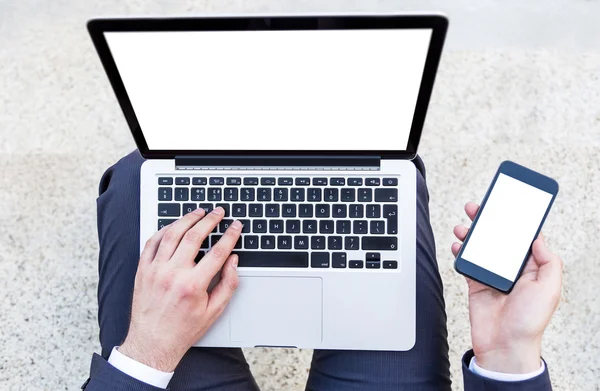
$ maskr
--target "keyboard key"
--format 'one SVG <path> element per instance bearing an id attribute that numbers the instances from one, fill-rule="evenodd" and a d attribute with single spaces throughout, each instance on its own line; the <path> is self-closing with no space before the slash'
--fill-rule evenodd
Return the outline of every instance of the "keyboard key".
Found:
<path id="1" fill-rule="evenodd" d="M 363 202 L 372 202 L 372 189 L 368 188 L 363 188 L 358 190 L 358 201 Z"/>
<path id="2" fill-rule="evenodd" d="M 268 217 L 279 217 L 279 204 L 267 204 L 265 207 L 265 216 Z"/>
<path id="3" fill-rule="evenodd" d="M 381 210 L 380 205 L 376 204 L 369 204 L 371 205 L 366 205 L 366 217 L 369 218 L 380 218 L 381 216 Z"/>
<path id="4" fill-rule="evenodd" d="M 242 188 L 241 191 L 241 196 L 240 201 L 255 201 L 255 189 L 253 188 Z"/>
<path id="5" fill-rule="evenodd" d="M 350 234 L 351 232 L 351 222 L 347 220 L 338 220 L 336 223 L 336 233 L 339 234 Z"/>
<path id="6" fill-rule="evenodd" d="M 174 219 L 159 219 L 158 222 L 158 230 L 159 230 L 168 225 L 178 220 Z"/>
<path id="7" fill-rule="evenodd" d="M 275 188 L 273 194 L 273 200 L 276 201 L 282 201 L 287 202 L 288 200 L 288 189 L 286 188 Z"/>
<path id="8" fill-rule="evenodd" d="M 320 205 L 316 205 L 315 216 L 316 217 L 322 217 L 326 218 L 330 217 L 330 206 L 327 204 L 318 204 Z"/>
<path id="9" fill-rule="evenodd" d="M 191 200 L 194 201 L 205 201 L 205 188 L 199 188 L 195 187 L 191 189 Z"/>
<path id="10" fill-rule="evenodd" d="M 204 251 L 199 251 L 194 260 L 194 261 L 196 264 L 200 262 L 203 257 L 205 256 L 206 252 Z"/>
<path id="11" fill-rule="evenodd" d="M 311 239 L 311 249 L 316 250 L 321 250 L 325 249 L 325 236 L 312 236 Z"/>
<path id="12" fill-rule="evenodd" d="M 282 177 L 278 178 L 278 185 L 282 186 L 286 186 L 293 185 L 293 178 L 285 177 Z"/>
<path id="13" fill-rule="evenodd" d="M 224 217 L 230 217 L 231 213 L 230 207 L 231 209 L 231 204 L 221 203 L 217 203 L 215 206 L 215 208 L 219 207 L 223 208 L 224 212 Z"/>
<path id="14" fill-rule="evenodd" d="M 349 268 L 357 269 L 358 268 L 363 268 L 363 261 L 357 260 L 351 260 L 349 263 Z"/>
<path id="15" fill-rule="evenodd" d="M 158 185 L 166 186 L 173 185 L 173 178 L 169 177 L 159 177 L 158 180 Z"/>
<path id="16" fill-rule="evenodd" d="M 214 247 L 215 245 L 220 239 L 223 235 L 211 235 L 210 238 L 211 247 Z"/>
<path id="17" fill-rule="evenodd" d="M 269 223 L 269 232 L 272 233 L 283 233 L 284 231 L 284 224 L 283 220 L 270 220 Z"/>
<path id="18" fill-rule="evenodd" d="M 383 268 L 386 269 L 397 269 L 398 267 L 398 262 L 396 261 L 383 261 Z"/>
<path id="19" fill-rule="evenodd" d="M 362 186 L 363 182 L 362 178 L 348 178 L 348 185 L 351 186 Z"/>
<path id="20" fill-rule="evenodd" d="M 311 255 L 311 267 L 314 268 L 328 268 L 329 266 L 329 253 L 325 252 L 312 252 Z"/>
<path id="21" fill-rule="evenodd" d="M 203 208 L 207 214 L 211 212 L 213 209 L 213 204 L 211 203 L 201 203 L 200 205 L 199 203 L 199 208 Z"/>
<path id="22" fill-rule="evenodd" d="M 370 222 L 370 233 L 373 234 L 378 234 L 380 235 L 385 234 L 385 221 L 379 220 L 373 220 L 371 221 Z"/>
<path id="23" fill-rule="evenodd" d="M 244 237 L 244 248 L 247 249 L 258 249 L 259 247 L 259 240 L 258 236 L 252 235 L 247 235 L 245 236 Z"/>
<path id="24" fill-rule="evenodd" d="M 225 188 L 224 191 L 224 200 L 227 201 L 238 201 L 238 189 L 236 188 Z"/>
<path id="25" fill-rule="evenodd" d="M 294 239 L 294 248 L 297 249 L 308 249 L 309 245 L 308 246 L 309 241 L 308 236 L 295 236 Z"/>
<path id="26" fill-rule="evenodd" d="M 346 218 L 347 216 L 347 206 L 344 204 L 337 204 L 332 206 L 332 217 L 337 218 Z"/>
<path id="27" fill-rule="evenodd" d="M 276 184 L 276 179 L 273 177 L 264 177 L 260 179 L 260 184 L 264 186 L 272 186 Z"/>
<path id="28" fill-rule="evenodd" d="M 188 201 L 189 199 L 189 189 L 187 188 L 175 188 L 175 201 Z"/>
<path id="29" fill-rule="evenodd" d="M 292 237 L 290 236 L 278 236 L 277 239 L 277 248 L 280 249 L 292 249 Z"/>
<path id="30" fill-rule="evenodd" d="M 238 267 L 283 267 L 304 268 L 308 268 L 308 252 L 302 252 L 288 251 L 284 252 L 266 251 L 235 251 L 234 253 L 239 256 Z"/>
<path id="31" fill-rule="evenodd" d="M 307 201 L 314 202 L 320 202 L 322 198 L 321 193 L 321 189 L 319 188 L 308 188 L 307 191 Z"/>
<path id="32" fill-rule="evenodd" d="M 333 220 L 321 220 L 319 223 L 319 232 L 324 234 L 333 233 L 334 233 L 334 224 Z"/>
<path id="33" fill-rule="evenodd" d="M 353 236 L 346 236 L 345 239 L 345 250 L 359 250 L 359 237 Z"/>
<path id="34" fill-rule="evenodd" d="M 204 240 L 203 240 L 200 247 L 202 249 L 208 249 L 209 247 L 209 240 L 208 238 Z"/>
<path id="35" fill-rule="evenodd" d="M 364 209 L 363 205 L 359 204 L 353 204 L 349 206 L 349 217 L 352 218 L 363 218 L 364 213 Z"/>
<path id="36" fill-rule="evenodd" d="M 282 217 L 296 217 L 296 205 L 294 204 L 284 204 L 282 207 Z"/>
<path id="37" fill-rule="evenodd" d="M 398 189 L 396 188 L 380 188 L 375 190 L 375 201 L 378 202 L 397 202 L 398 200 Z"/>
<path id="38" fill-rule="evenodd" d="M 387 234 L 398 234 L 398 209 L 397 205 L 383 205 L 383 216 L 387 221 Z"/>
<path id="39" fill-rule="evenodd" d="M 258 188 L 257 191 L 257 201 L 271 201 L 271 189 L 269 188 Z"/>
<path id="40" fill-rule="evenodd" d="M 228 177 L 226 180 L 226 184 L 229 185 L 241 185 L 241 178 L 237 177 Z"/>
<path id="41" fill-rule="evenodd" d="M 343 178 L 331 178 L 330 181 L 330 185 L 333 186 L 344 186 L 345 184 L 345 179 Z"/>
<path id="42" fill-rule="evenodd" d="M 251 224 L 250 220 L 246 219 L 240 219 L 240 224 L 241 222 L 243 226 L 242 229 L 242 233 L 250 233 L 251 231 Z"/>
<path id="43" fill-rule="evenodd" d="M 300 221 L 298 220 L 287 220 L 286 223 L 286 233 L 300 233 Z"/>
<path id="44" fill-rule="evenodd" d="M 359 220 L 355 220 L 353 223 L 353 233 L 356 234 L 365 234 L 368 232 L 367 227 L 367 221 Z"/>
<path id="45" fill-rule="evenodd" d="M 303 205 L 299 205 L 299 217 L 313 217 L 313 205 L 311 204 L 301 204 Z"/>
<path id="46" fill-rule="evenodd" d="M 180 204 L 176 203 L 159 203 L 158 206 L 158 216 L 179 217 L 180 215 Z"/>
<path id="47" fill-rule="evenodd" d="M 206 185 L 207 183 L 207 178 L 205 177 L 195 177 L 193 178 L 192 179 L 192 184 L 196 186 L 202 185 Z"/>
<path id="48" fill-rule="evenodd" d="M 249 211 L 248 213 L 249 217 L 263 217 L 263 205 L 261 204 L 250 204 L 249 207 Z"/>
<path id="49" fill-rule="evenodd" d="M 243 238 L 239 237 L 234 246 L 234 249 L 241 249 L 242 247 L 242 239 Z"/>
<path id="50" fill-rule="evenodd" d="M 235 217 L 246 217 L 246 204 L 233 204 L 232 207 L 232 216 Z"/>
<path id="51" fill-rule="evenodd" d="M 295 182 L 296 186 L 306 186 L 310 185 L 310 178 L 296 178 Z"/>
<path id="52" fill-rule="evenodd" d="M 261 249 L 275 249 L 275 236 L 267 235 L 263 236 L 261 236 Z"/>
<path id="53" fill-rule="evenodd" d="M 339 193 L 337 188 L 326 188 L 324 192 L 324 200 L 327 202 L 338 202 L 339 195 L 337 194 Z"/>
<path id="54" fill-rule="evenodd" d="M 346 268 L 347 258 L 347 257 L 345 252 L 336 252 L 332 253 L 332 267 L 335 268 Z"/>
<path id="55" fill-rule="evenodd" d="M 175 184 L 178 185 L 189 185 L 190 183 L 190 178 L 188 177 L 176 177 L 175 180 Z"/>
<path id="56" fill-rule="evenodd" d="M 183 206 L 183 215 L 185 215 L 192 212 L 197 209 L 197 205 L 194 203 L 184 203 Z"/>
<path id="57" fill-rule="evenodd" d="M 328 249 L 331 250 L 342 250 L 343 246 L 342 237 L 340 236 L 329 236 L 328 239 Z"/>
<path id="58" fill-rule="evenodd" d="M 246 185 L 258 185 L 259 181 L 258 182 L 258 178 L 253 177 L 243 178 L 243 184 Z"/>
<path id="59" fill-rule="evenodd" d="M 378 178 L 366 178 L 365 181 L 365 185 L 368 186 L 379 186 L 380 184 L 380 179 Z"/>
<path id="60" fill-rule="evenodd" d="M 158 200 L 161 201 L 171 201 L 172 199 L 172 188 L 162 188 L 162 187 L 158 189 Z"/>
<path id="61" fill-rule="evenodd" d="M 313 182 L 312 180 L 314 186 L 326 186 L 328 182 L 327 178 L 313 178 Z"/>
<path id="62" fill-rule="evenodd" d="M 317 233 L 317 221 L 315 220 L 305 220 L 302 222 L 303 226 L 303 233 L 305 233 L 312 234 Z"/>
<path id="63" fill-rule="evenodd" d="M 341 201 L 344 202 L 354 202 L 355 200 L 355 189 L 351 188 L 343 188 L 345 189 L 341 189 Z"/>
<path id="64" fill-rule="evenodd" d="M 209 201 L 221 201 L 222 197 L 222 192 L 221 188 L 208 188 L 208 192 L 207 199 Z"/>
<path id="65" fill-rule="evenodd" d="M 394 251 L 398 249 L 397 237 L 373 236 L 362 236 L 362 250 L 375 250 Z"/>
<path id="66" fill-rule="evenodd" d="M 209 180 L 209 184 L 212 185 L 224 185 L 224 178 L 222 177 L 211 177 Z"/>
<path id="67" fill-rule="evenodd" d="M 263 220 L 262 219 L 258 220 L 253 220 L 252 225 L 253 225 L 252 232 L 255 233 L 266 233 L 267 231 L 267 220 Z"/>
<path id="68" fill-rule="evenodd" d="M 367 252 L 365 255 L 366 262 L 367 261 L 380 261 L 380 253 L 372 252 Z"/>
<path id="69" fill-rule="evenodd" d="M 383 181 L 383 186 L 397 186 L 398 184 L 398 179 L 396 178 L 384 178 Z"/>
<path id="70" fill-rule="evenodd" d="M 369 269 L 380 269 L 381 264 L 380 261 L 367 261 L 366 264 L 366 268 Z"/>
<path id="71" fill-rule="evenodd" d="M 303 202 L 305 199 L 305 189 L 303 188 L 292 188 L 290 191 L 290 201 Z"/>
<path id="72" fill-rule="evenodd" d="M 224 233 L 229 227 L 233 221 L 234 220 L 228 219 L 223 219 L 219 224 L 219 231 L 220 233 Z"/>

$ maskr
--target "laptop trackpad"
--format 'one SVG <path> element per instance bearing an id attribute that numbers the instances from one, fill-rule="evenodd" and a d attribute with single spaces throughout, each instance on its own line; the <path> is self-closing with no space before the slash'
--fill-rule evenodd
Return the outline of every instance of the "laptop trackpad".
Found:
<path id="1" fill-rule="evenodd" d="M 232 341 L 241 341 L 259 346 L 314 346 L 322 341 L 322 279 L 310 277 L 240 277 L 240 282 L 237 290 L 230 304 L 230 337 Z"/>

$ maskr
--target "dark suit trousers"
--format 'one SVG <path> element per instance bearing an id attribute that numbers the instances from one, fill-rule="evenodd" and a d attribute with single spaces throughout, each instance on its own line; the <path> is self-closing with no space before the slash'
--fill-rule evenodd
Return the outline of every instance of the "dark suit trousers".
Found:
<path id="1" fill-rule="evenodd" d="M 430 222 L 428 204 L 429 197 L 425 179 L 425 167 L 418 156 L 413 162 L 418 167 L 417 182 L 417 247 L 416 344 L 412 350 L 403 352 L 315 350 L 307 386 L 308 390 L 395 390 L 450 390 L 450 379 L 445 308 L 442 284 L 437 265 L 434 238 Z M 99 260 L 99 285 L 98 289 L 100 336 L 102 356 L 106 359 L 114 346 L 120 345 L 127 336 L 133 287 L 139 256 L 140 166 L 144 161 L 136 150 L 122 159 L 106 171 L 101 180 L 97 202 L 100 251 Z M 243 355 L 241 349 L 211 348 L 191 348 L 180 363 L 169 386 L 170 390 L 230 390 L 241 391 L 258 389 Z M 112 385 L 113 389 L 155 389 L 138 387 L 133 379 L 125 379 L 122 386 Z M 100 357 L 95 357 L 97 370 L 110 370 L 99 364 Z"/>

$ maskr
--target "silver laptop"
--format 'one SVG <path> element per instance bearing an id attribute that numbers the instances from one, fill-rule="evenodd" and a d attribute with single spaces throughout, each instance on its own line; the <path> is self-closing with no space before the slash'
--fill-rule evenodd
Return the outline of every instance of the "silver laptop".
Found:
<path id="1" fill-rule="evenodd" d="M 100 19 L 89 21 L 88 29 L 141 154 L 147 159 L 141 170 L 140 248 L 160 228 L 197 208 L 224 207 L 227 216 L 201 247 L 198 262 L 235 218 L 244 222 L 243 234 L 235 249 L 239 256 L 240 287 L 220 319 L 196 345 L 201 346 L 236 347 L 274 346 L 329 349 L 408 350 L 415 344 L 416 248 L 416 169 L 411 160 L 416 154 L 447 27 L 446 18 L 434 15 L 315 15 L 307 16 L 243 16 L 148 19 Z"/>

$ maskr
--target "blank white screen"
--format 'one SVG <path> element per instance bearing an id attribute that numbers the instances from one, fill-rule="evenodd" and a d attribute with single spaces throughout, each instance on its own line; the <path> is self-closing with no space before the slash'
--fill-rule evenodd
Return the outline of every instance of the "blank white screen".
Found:
<path id="1" fill-rule="evenodd" d="M 406 150 L 432 29 L 381 30 L 251 31 L 203 32 L 106 32 L 106 39 L 148 145 L 149 149 L 178 150 L 226 149 L 231 150 Z"/>
<path id="2" fill-rule="evenodd" d="M 462 258 L 511 281 L 515 280 L 523 260 L 533 240 L 540 223 L 552 198 L 551 194 L 501 173 L 498 178 L 464 250 Z"/>

